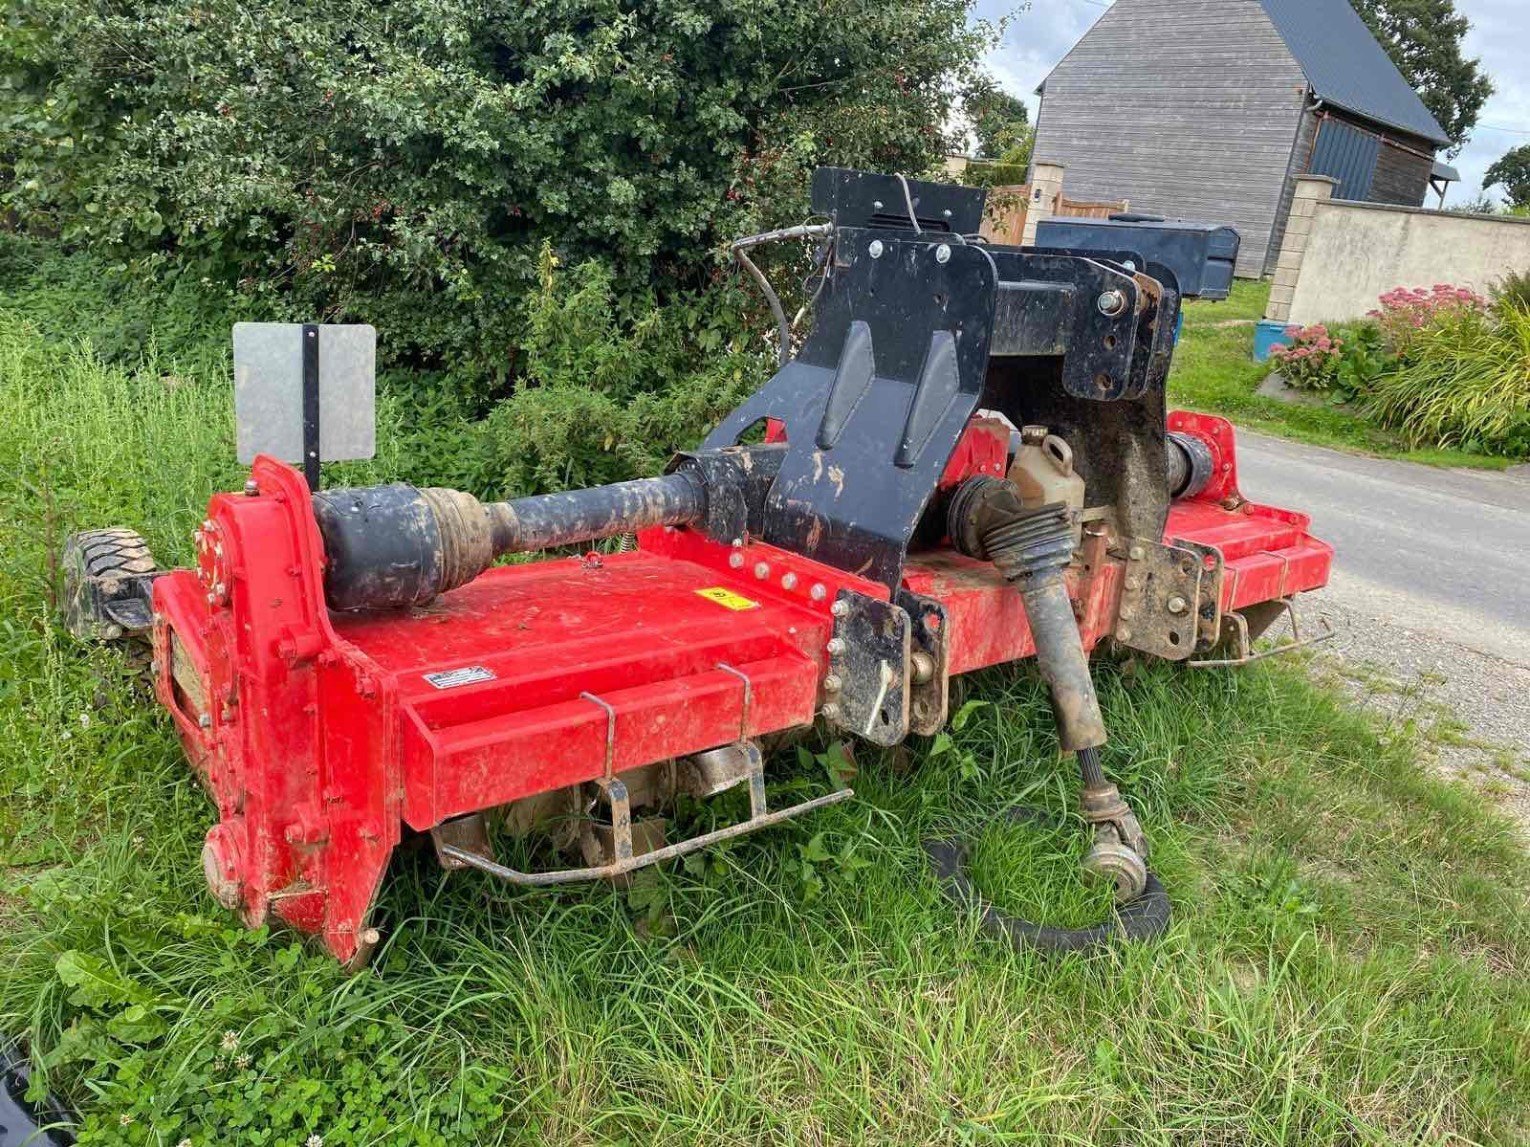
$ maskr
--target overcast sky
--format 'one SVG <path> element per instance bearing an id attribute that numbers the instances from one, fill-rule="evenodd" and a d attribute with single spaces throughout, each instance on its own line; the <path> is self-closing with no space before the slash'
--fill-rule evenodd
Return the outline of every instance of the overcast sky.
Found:
<path id="1" fill-rule="evenodd" d="M 1477 196 L 1485 170 L 1498 157 L 1516 145 L 1530 143 L 1530 0 L 1456 0 L 1456 7 L 1474 23 L 1465 43 L 1467 54 L 1480 57 L 1498 89 L 1484 108 L 1467 148 L 1452 162 L 1462 174 L 1462 182 L 1453 186 L 1447 203 L 1459 203 Z M 1011 16 L 1002 44 L 990 53 L 987 64 L 1008 90 L 1027 99 L 1034 116 L 1036 101 L 1033 90 L 1076 41 L 1110 6 L 1106 0 L 977 0 L 977 15 L 995 21 L 1006 15 Z"/>

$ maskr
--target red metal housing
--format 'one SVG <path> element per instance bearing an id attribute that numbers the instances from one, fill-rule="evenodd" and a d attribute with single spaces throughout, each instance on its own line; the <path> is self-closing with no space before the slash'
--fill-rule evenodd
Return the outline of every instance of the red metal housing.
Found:
<path id="1" fill-rule="evenodd" d="M 887 587 L 755 541 L 723 546 L 688 528 L 662 527 L 641 534 L 637 551 L 500 566 L 423 607 L 384 614 L 334 615 L 325 607 L 323 546 L 302 476 L 264 457 L 254 464 L 250 493 L 216 495 L 200 532 L 197 567 L 167 574 L 154 585 L 156 688 L 220 810 L 204 853 L 210 885 L 253 926 L 274 916 L 322 940 L 343 961 L 365 956 L 378 937 L 367 921 L 372 899 L 403 829 L 427 830 L 453 817 L 723 745 L 812 724 L 823 702 L 835 596 L 844 589 L 887 601 Z M 1223 560 L 1222 610 L 1279 599 L 1326 584 L 1333 551 L 1308 535 L 1305 516 L 1244 501 L 1237 491 L 1232 428 L 1220 419 L 1175 413 L 1169 426 L 1202 437 L 1214 451 L 1217 473 L 1203 495 L 1173 505 L 1164 538 L 1213 548 Z M 903 585 L 945 606 L 949 673 L 963 673 L 1033 654 L 1021 597 L 987 564 L 937 549 L 910 555 Z M 1069 587 L 1088 649 L 1116 629 L 1124 563 L 1086 535 L 1084 563 Z M 975 418 L 941 484 L 1005 470 L 1008 427 Z"/>

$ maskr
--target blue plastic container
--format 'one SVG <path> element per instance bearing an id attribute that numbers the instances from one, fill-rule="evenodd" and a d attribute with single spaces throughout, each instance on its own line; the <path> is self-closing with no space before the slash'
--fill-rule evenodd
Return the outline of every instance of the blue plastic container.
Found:
<path id="1" fill-rule="evenodd" d="M 1288 323 L 1265 320 L 1257 324 L 1254 343 L 1254 362 L 1265 362 L 1275 347 L 1291 345 L 1292 338 L 1286 334 Z"/>

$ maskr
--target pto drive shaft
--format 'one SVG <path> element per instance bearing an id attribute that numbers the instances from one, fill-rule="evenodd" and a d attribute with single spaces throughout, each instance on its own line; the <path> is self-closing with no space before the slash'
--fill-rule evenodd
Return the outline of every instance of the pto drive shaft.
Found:
<path id="1" fill-rule="evenodd" d="M 1086 870 L 1114 881 L 1118 902 L 1132 901 L 1146 889 L 1147 842 L 1134 813 L 1103 774 L 1097 751 L 1107 738 L 1088 662 L 1064 578 L 1076 544 L 1072 515 L 1065 505 L 1026 508 L 1013 482 L 984 476 L 966 481 L 953 497 L 948 516 L 949 533 L 957 548 L 970 556 L 992 561 L 1000 573 L 1020 590 L 1031 630 L 1039 669 L 1048 684 L 1061 747 L 1076 752 L 1082 780 L 1081 811 L 1095 829 L 1095 841 L 1083 864 Z"/>
<path id="2" fill-rule="evenodd" d="M 327 562 L 325 586 L 329 607 L 338 610 L 388 609 L 420 604 L 472 580 L 503 555 L 581 543 L 654 526 L 692 523 L 703 517 L 707 492 L 698 474 L 684 469 L 669 475 L 568 492 L 484 504 L 468 493 L 442 488 L 418 489 L 404 483 L 321 492 L 313 496 L 313 506 L 325 544 Z"/>

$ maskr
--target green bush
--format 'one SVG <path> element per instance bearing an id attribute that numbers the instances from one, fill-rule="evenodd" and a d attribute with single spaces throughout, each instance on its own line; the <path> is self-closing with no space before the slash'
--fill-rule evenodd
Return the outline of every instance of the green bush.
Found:
<path id="1" fill-rule="evenodd" d="M 535 284 L 538 249 L 550 241 L 573 263 L 597 257 L 613 269 L 612 287 L 624 299 L 701 287 L 712 277 L 719 239 L 806 212 L 806 173 L 818 162 L 922 172 L 942 154 L 951 105 L 983 42 L 963 0 L 787 1 L 763 6 L 751 0 L 561 0 L 533 6 L 507 0 L 329 0 L 304 6 L 285 0 L 14 0 L 0 47 L 0 205 L 26 229 L 121 254 L 140 279 L 170 267 L 256 295 L 266 313 L 373 321 L 395 359 L 471 365 L 495 379 L 513 376 L 521 295 Z"/>
<path id="2" fill-rule="evenodd" d="M 1507 295 L 1486 308 L 1446 308 L 1412 334 L 1407 351 L 1398 368 L 1375 380 L 1366 408 L 1380 422 L 1403 433 L 1413 444 L 1463 448 L 1513 457 L 1530 456 L 1530 307 Z"/>
<path id="3" fill-rule="evenodd" d="M 1383 372 L 1395 365 L 1396 359 L 1386 348 L 1380 327 L 1373 321 L 1359 321 L 1329 327 L 1321 324 L 1304 328 L 1287 328 L 1294 341 L 1288 346 L 1275 348 L 1270 357 L 1289 384 L 1298 389 L 1326 394 L 1334 404 L 1348 403 L 1367 394 Z"/>

